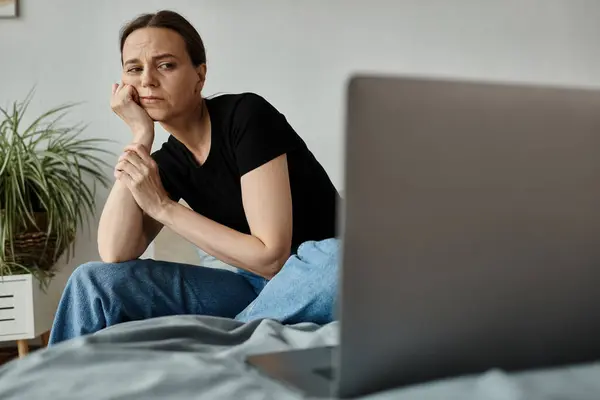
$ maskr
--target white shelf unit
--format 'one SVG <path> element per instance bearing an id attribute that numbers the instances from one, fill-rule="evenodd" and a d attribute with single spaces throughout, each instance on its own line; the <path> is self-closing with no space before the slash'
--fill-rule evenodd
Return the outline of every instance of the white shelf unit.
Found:
<path id="1" fill-rule="evenodd" d="M 55 308 L 48 299 L 46 293 L 41 289 L 38 281 L 31 274 L 0 277 L 0 341 L 17 341 L 20 356 L 24 356 L 28 351 L 27 340 L 42 336 L 42 342 L 46 345 L 48 333 L 52 325 Z"/>

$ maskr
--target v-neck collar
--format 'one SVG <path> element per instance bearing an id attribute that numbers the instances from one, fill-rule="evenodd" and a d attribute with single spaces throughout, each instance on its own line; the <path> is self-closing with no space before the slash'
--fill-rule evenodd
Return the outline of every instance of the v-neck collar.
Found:
<path id="1" fill-rule="evenodd" d="M 183 153 L 187 160 L 189 165 L 196 169 L 201 169 L 206 167 L 209 162 L 213 159 L 219 143 L 217 131 L 218 119 L 211 111 L 211 102 L 209 99 L 205 99 L 206 111 L 208 115 L 210 123 L 210 147 L 209 152 L 203 164 L 199 163 L 192 152 L 180 141 L 171 134 L 170 138 Z"/>

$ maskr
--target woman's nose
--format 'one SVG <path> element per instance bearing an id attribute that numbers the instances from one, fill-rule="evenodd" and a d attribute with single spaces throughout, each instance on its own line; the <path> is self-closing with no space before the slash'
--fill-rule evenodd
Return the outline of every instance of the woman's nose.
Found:
<path id="1" fill-rule="evenodd" d="M 154 75 L 154 74 L 150 68 L 145 68 L 141 76 L 141 83 L 142 87 L 153 87 L 157 85 L 157 81 L 155 76 Z"/>

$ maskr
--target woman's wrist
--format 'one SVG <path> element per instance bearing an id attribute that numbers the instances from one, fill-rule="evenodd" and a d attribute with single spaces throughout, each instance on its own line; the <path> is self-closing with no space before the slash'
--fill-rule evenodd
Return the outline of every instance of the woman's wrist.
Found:
<path id="1" fill-rule="evenodd" d="M 171 212 L 180 204 L 168 198 L 161 202 L 159 206 L 151 216 L 152 218 L 166 226 L 169 226 L 169 222 L 171 218 Z"/>
<path id="2" fill-rule="evenodd" d="M 133 143 L 143 144 L 149 152 L 151 150 L 154 139 L 154 131 L 149 129 L 140 129 L 138 130 L 132 130 L 133 136 Z"/>

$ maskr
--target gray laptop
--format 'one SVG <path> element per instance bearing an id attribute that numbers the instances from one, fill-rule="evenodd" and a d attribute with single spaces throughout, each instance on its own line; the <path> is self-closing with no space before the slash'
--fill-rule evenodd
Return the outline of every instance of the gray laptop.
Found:
<path id="1" fill-rule="evenodd" d="M 247 361 L 269 375 L 312 395 L 354 397 L 394 387 L 500 368 L 509 371 L 564 365 L 600 359 L 600 91 L 578 89 L 426 79 L 364 76 L 351 79 L 348 91 L 345 196 L 341 278 L 340 346 L 253 356 Z"/>

